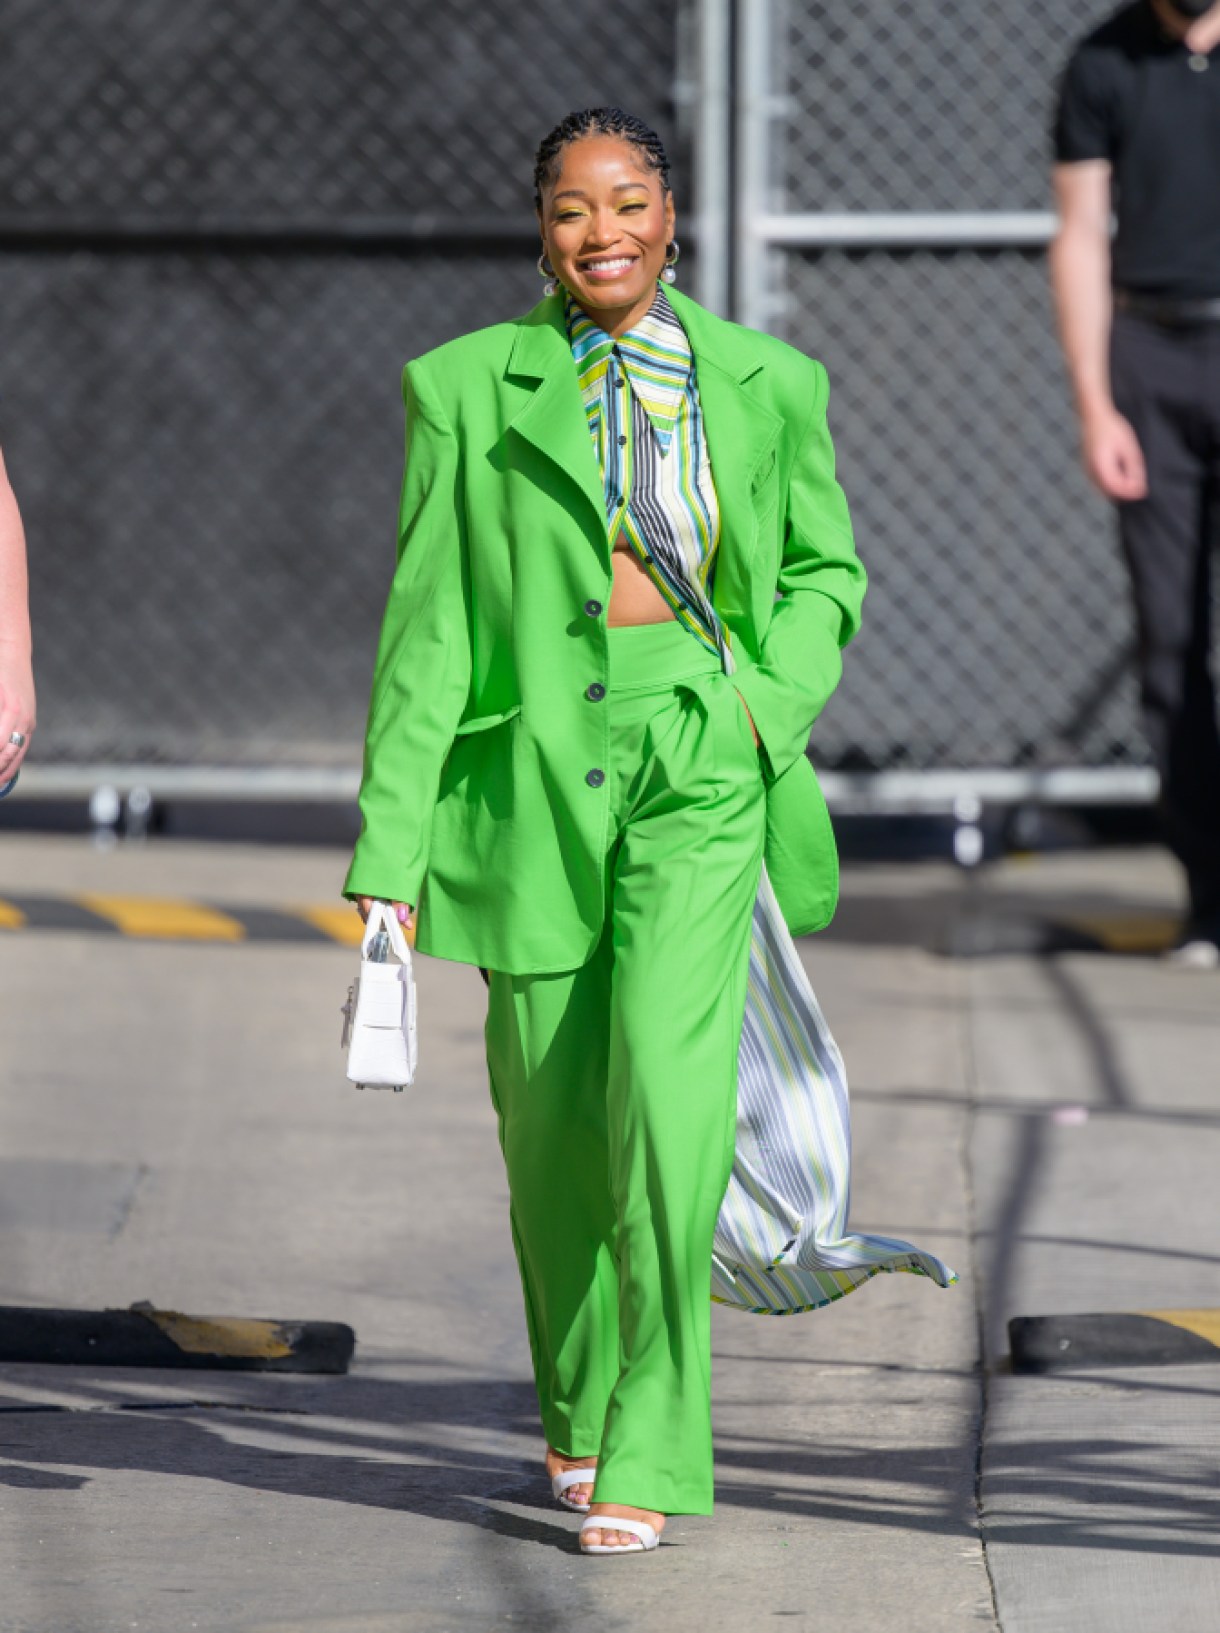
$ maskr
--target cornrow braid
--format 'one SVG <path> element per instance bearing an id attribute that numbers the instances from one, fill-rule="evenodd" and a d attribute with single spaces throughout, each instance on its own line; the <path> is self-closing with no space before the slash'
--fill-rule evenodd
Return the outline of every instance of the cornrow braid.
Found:
<path id="1" fill-rule="evenodd" d="M 620 138 L 636 148 L 648 169 L 658 175 L 664 192 L 670 192 L 670 165 L 664 146 L 656 132 L 642 121 L 616 107 L 602 107 L 571 112 L 543 139 L 536 153 L 534 174 L 535 204 L 541 210 L 543 188 L 554 183 L 560 174 L 562 152 L 572 141 L 591 136 L 611 136 Z"/>

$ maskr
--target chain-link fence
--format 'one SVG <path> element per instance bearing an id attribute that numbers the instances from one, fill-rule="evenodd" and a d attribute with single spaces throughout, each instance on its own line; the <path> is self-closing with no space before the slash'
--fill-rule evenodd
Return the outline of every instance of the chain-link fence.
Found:
<path id="1" fill-rule="evenodd" d="M 1076 429 L 1055 332 L 1043 250 L 1025 245 L 1050 203 L 1049 130 L 1056 82 L 1074 42 L 1114 6 L 1028 0 L 1014 6 L 863 0 L 847 8 L 822 0 L 789 0 L 766 9 L 772 117 L 766 133 L 766 211 L 774 217 L 845 215 L 844 245 L 792 242 L 766 251 L 772 327 L 829 365 L 832 418 L 844 479 L 873 581 L 864 634 L 849 660 L 846 682 L 817 728 L 814 750 L 822 764 L 871 767 L 1130 766 L 1147 758 L 1137 719 L 1131 610 L 1108 507 L 1089 489 L 1078 463 Z M 983 246 L 952 239 L 969 211 Z M 919 216 L 927 216 L 928 247 L 919 246 Z"/>
<path id="2" fill-rule="evenodd" d="M 1012 4 L 991 0 L 856 0 L 848 7 L 831 0 L 775 0 L 774 62 L 786 108 L 776 130 L 777 174 L 785 209 L 819 211 L 1004 211 L 1045 209 L 1049 198 L 1049 126 L 1053 87 L 1076 40 L 1117 5 L 1118 0 L 1018 0 Z"/>
<path id="3" fill-rule="evenodd" d="M 941 222 L 1047 210 L 1048 124 L 1054 82 L 1072 42 L 1108 5 L 866 0 L 690 0 L 676 7 L 552 0 L 517 9 L 468 0 L 381 6 L 374 0 L 227 0 L 175 8 L 157 0 L 11 0 L 0 103 L 0 275 L 3 279 L 0 432 L 30 532 L 40 689 L 39 760 L 354 767 L 392 549 L 401 442 L 400 363 L 459 331 L 522 311 L 537 295 L 530 176 L 537 137 L 571 107 L 616 100 L 658 125 L 676 149 L 679 207 L 690 203 L 692 161 L 723 147 L 726 175 L 699 167 L 702 222 L 728 217 L 717 189 L 739 175 L 735 217 L 722 244 L 702 233 L 704 268 L 757 237 L 767 301 L 755 312 L 737 278 L 737 316 L 766 324 L 828 363 L 841 466 L 873 584 L 865 631 L 814 742 L 822 765 L 866 768 L 1139 763 L 1127 596 L 1108 513 L 1081 476 L 1037 233 L 899 247 L 870 224 L 932 212 Z M 750 18 L 765 31 L 765 85 L 741 88 Z M 825 223 L 831 213 L 853 232 L 769 237 L 766 221 Z M 713 10 L 726 24 L 718 66 L 696 43 Z M 752 172 L 716 132 L 748 147 L 752 122 L 764 161 Z"/>
<path id="4" fill-rule="evenodd" d="M 1136 729 L 1128 595 L 1107 509 L 1086 490 L 1049 312 L 1043 256 L 1019 251 L 913 250 L 898 252 L 792 252 L 786 256 L 787 338 L 825 360 L 832 380 L 831 415 L 844 483 L 873 582 L 863 634 L 849 656 L 847 678 L 816 730 L 819 763 L 895 767 L 1130 763 L 1144 752 Z"/>
<path id="5" fill-rule="evenodd" d="M 356 765 L 377 631 L 392 564 L 402 440 L 401 363 L 459 332 L 523 311 L 539 296 L 532 205 L 532 154 L 540 136 L 572 107 L 624 101 L 670 137 L 683 186 L 683 146 L 674 140 L 675 25 L 671 11 L 632 0 L 608 9 L 592 0 L 543 0 L 522 9 L 467 0 L 382 6 L 375 0 L 227 0 L 206 6 L 166 6 L 162 0 L 14 0 L 7 10 L 0 121 L 0 276 L 3 280 L 0 434 L 29 530 L 40 698 L 39 761 Z"/>

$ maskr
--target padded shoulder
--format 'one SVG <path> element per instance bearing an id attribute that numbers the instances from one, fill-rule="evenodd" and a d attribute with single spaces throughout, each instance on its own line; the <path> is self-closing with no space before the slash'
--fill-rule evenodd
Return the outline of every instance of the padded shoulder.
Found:
<path id="1" fill-rule="evenodd" d="M 498 323 L 458 336 L 413 359 L 406 367 L 413 380 L 423 382 L 430 396 L 438 402 L 452 423 L 458 419 L 459 400 L 473 382 L 481 378 L 501 380 L 508 363 L 523 318 Z"/>
<path id="2" fill-rule="evenodd" d="M 761 365 L 765 373 L 765 391 L 780 412 L 804 425 L 812 407 L 826 396 L 826 375 L 823 366 L 778 337 L 720 318 L 687 296 L 679 295 L 674 303 L 681 321 L 687 328 L 698 355 L 705 356 L 742 378 Z"/>
<path id="3" fill-rule="evenodd" d="M 783 417 L 792 431 L 799 431 L 809 424 L 814 413 L 825 410 L 829 390 L 827 371 L 822 363 L 775 336 L 733 325 L 742 335 L 748 337 L 760 362 L 764 365 L 767 393 L 774 407 Z"/>
<path id="4" fill-rule="evenodd" d="M 768 370 L 773 373 L 781 391 L 796 406 L 803 405 L 807 414 L 817 398 L 824 404 L 827 393 L 827 371 L 822 363 L 777 337 L 762 334 L 763 350 Z"/>
<path id="5" fill-rule="evenodd" d="M 459 369 L 495 358 L 506 360 L 511 351 L 519 328 L 524 320 L 519 318 L 498 323 L 460 335 L 422 354 L 412 362 L 415 367 L 422 366 L 432 380 L 438 379 L 447 369 Z"/>

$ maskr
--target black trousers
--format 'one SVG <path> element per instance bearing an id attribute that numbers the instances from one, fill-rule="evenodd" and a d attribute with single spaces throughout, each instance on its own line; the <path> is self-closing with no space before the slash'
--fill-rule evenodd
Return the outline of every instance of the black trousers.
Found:
<path id="1" fill-rule="evenodd" d="M 1115 315 L 1111 349 L 1112 385 L 1115 404 L 1136 430 L 1148 469 L 1148 497 L 1118 506 L 1121 538 L 1131 578 L 1138 626 L 1140 683 L 1146 729 L 1161 778 L 1166 838 L 1187 871 L 1192 923 L 1214 933 L 1220 930 L 1220 729 L 1211 663 L 1212 617 L 1211 570 L 1220 528 L 1220 323 L 1170 328 L 1121 311 Z"/>

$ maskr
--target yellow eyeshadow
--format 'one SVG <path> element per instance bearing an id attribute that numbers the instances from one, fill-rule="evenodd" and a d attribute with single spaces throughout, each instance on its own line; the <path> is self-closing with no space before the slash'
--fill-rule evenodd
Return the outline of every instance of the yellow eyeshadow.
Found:
<path id="1" fill-rule="evenodd" d="M 583 206 L 566 205 L 556 209 L 554 219 L 559 220 L 572 216 L 587 214 L 587 210 Z M 620 210 L 633 206 L 648 206 L 651 200 L 646 196 L 625 199 L 618 202 L 616 209 Z"/>

